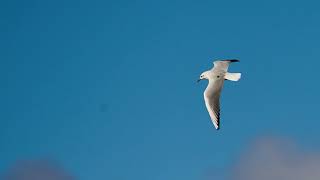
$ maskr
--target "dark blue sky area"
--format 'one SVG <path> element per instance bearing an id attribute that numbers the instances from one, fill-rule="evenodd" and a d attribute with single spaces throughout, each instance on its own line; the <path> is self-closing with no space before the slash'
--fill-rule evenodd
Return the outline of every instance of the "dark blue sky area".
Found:
<path id="1" fill-rule="evenodd" d="M 0 1 L 0 8 L 0 83 L 0 172 L 5 172 L 19 160 L 28 159 L 51 159 L 58 162 L 68 171 L 80 180 L 118 179 L 161 180 L 200 180 L 210 171 L 222 173 L 237 160 L 239 155 L 252 139 L 267 134 L 275 134 L 290 137 L 301 143 L 319 147 L 318 139 L 320 135 L 318 114 L 320 95 L 319 75 L 320 57 L 320 20 L 319 2 L 315 1 L 189 1 L 42 1 Z M 212 67 L 213 59 L 237 58 L 242 61 L 229 67 L 231 72 L 243 72 L 240 82 L 226 82 L 221 99 L 221 130 L 215 131 L 203 102 L 203 92 L 207 82 L 195 83 L 202 72 Z"/>

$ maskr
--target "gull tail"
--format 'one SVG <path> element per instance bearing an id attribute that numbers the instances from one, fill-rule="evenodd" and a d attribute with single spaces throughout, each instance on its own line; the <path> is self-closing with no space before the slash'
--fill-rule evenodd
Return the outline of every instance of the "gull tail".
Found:
<path id="1" fill-rule="evenodd" d="M 241 78 L 241 73 L 231 73 L 227 72 L 225 75 L 225 78 L 226 80 L 237 81 Z"/>

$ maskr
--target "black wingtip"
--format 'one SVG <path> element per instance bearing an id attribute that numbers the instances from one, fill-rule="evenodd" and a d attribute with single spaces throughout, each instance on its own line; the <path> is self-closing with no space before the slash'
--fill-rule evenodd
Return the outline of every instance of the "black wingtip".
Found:
<path id="1" fill-rule="evenodd" d="M 240 60 L 234 59 L 232 59 L 228 61 L 232 62 L 240 62 Z"/>
<path id="2" fill-rule="evenodd" d="M 236 62 L 240 62 L 240 60 L 236 59 L 226 59 L 224 60 L 220 60 L 223 61 Z"/>

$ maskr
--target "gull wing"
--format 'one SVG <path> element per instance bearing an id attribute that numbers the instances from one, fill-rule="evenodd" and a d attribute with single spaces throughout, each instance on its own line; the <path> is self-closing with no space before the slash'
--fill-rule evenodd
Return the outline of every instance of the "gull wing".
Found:
<path id="1" fill-rule="evenodd" d="M 222 88 L 224 83 L 224 79 L 222 78 L 221 78 L 209 83 L 208 86 L 205 91 L 204 94 L 204 98 L 206 107 L 208 111 L 212 122 L 217 130 L 219 129 L 220 125 L 220 96 Z"/>
<path id="2" fill-rule="evenodd" d="M 229 60 L 221 60 L 215 61 L 213 62 L 214 66 L 214 69 L 217 69 L 222 70 L 226 72 L 227 72 L 228 68 L 230 63 L 235 62 L 239 62 L 239 60 L 233 59 Z"/>

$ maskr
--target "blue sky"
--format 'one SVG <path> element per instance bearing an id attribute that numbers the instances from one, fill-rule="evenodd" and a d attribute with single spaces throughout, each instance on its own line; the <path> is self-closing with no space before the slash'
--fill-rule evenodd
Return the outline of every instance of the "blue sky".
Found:
<path id="1" fill-rule="evenodd" d="M 320 102 L 318 76 L 320 43 L 319 2 L 279 1 L 258 2 L 254 1 L 123 1 L 4 1 L 0 2 L 1 33 L 0 72 L 0 172 L 4 172 L 21 159 L 53 159 L 80 180 L 107 179 L 182 179 L 186 180 L 201 179 L 209 172 L 215 171 L 223 174 L 237 159 L 242 150 L 255 138 L 267 134 L 275 134 L 289 137 L 313 149 L 319 146 L 319 122 L 317 113 Z M 211 68 L 213 59 L 237 58 L 242 61 L 231 66 L 230 71 L 243 73 L 240 82 L 226 82 L 221 99 L 221 131 L 216 131 L 210 121 L 202 96 L 206 83 L 196 84 L 200 73 Z"/>

